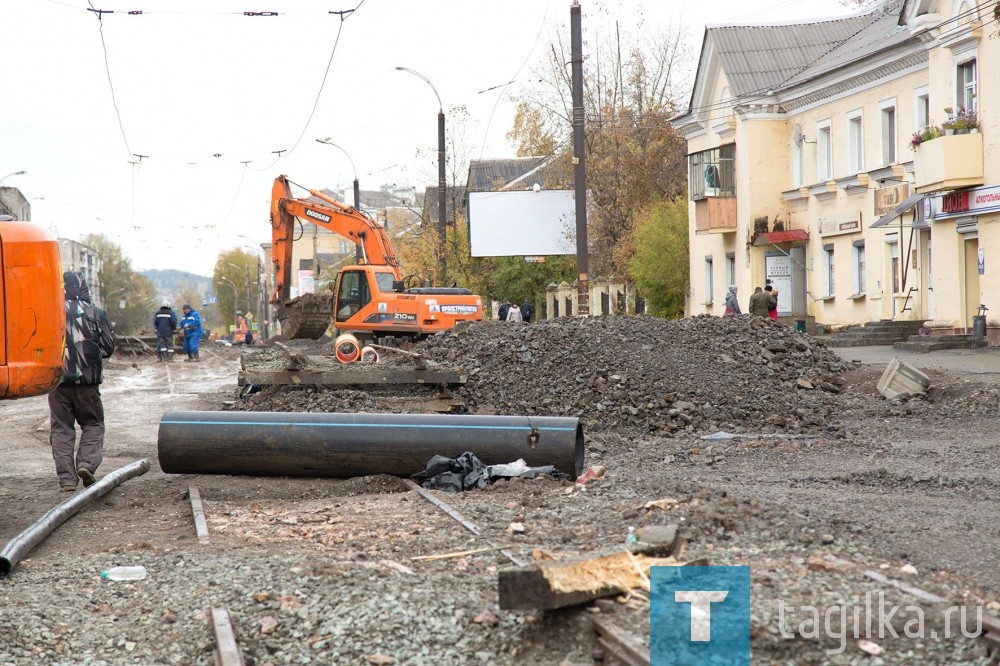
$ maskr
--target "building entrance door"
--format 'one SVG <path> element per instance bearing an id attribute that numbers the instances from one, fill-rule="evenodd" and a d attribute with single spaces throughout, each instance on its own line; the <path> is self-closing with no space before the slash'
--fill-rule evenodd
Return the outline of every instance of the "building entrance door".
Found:
<path id="1" fill-rule="evenodd" d="M 927 320 L 933 319 L 934 315 L 934 292 L 932 272 L 932 260 L 931 229 L 921 230 L 921 242 L 925 252 L 925 258 L 923 268 L 924 275 L 923 282 L 925 292 L 922 299 L 924 306 L 923 318 Z"/>
<path id="2" fill-rule="evenodd" d="M 973 322 L 972 318 L 976 313 L 981 302 L 980 291 L 979 266 L 979 251 L 978 234 L 968 234 L 963 236 L 964 261 L 965 267 L 965 304 L 963 316 L 964 324 L 967 330 L 971 329 Z"/>

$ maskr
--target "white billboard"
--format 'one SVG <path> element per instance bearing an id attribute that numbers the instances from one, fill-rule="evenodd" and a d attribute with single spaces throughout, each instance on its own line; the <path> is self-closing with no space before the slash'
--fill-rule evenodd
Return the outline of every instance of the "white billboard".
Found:
<path id="1" fill-rule="evenodd" d="M 473 192 L 469 194 L 469 226 L 471 255 L 475 257 L 498 256 L 535 256 L 575 254 L 575 199 L 573 190 L 510 191 L 509 192 Z"/>

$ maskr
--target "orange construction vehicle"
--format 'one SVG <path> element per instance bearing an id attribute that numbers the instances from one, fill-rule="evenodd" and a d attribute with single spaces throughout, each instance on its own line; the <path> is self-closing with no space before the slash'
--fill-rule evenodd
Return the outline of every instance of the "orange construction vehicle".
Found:
<path id="1" fill-rule="evenodd" d="M 28 222 L 14 221 L 8 216 L 0 216 L 0 399 L 12 399 L 46 394 L 58 385 L 63 375 L 63 355 L 65 344 L 65 301 L 58 243 L 44 230 Z"/>
<path id="2" fill-rule="evenodd" d="M 276 285 L 270 302 L 277 307 L 282 335 L 289 339 L 319 339 L 329 328 L 332 320 L 338 333 L 352 333 L 360 338 L 390 344 L 406 339 L 417 340 L 439 331 L 450 329 L 461 321 L 478 321 L 483 319 L 482 298 L 464 287 L 410 286 L 423 280 L 417 276 L 404 277 L 387 233 L 377 222 L 363 213 L 316 190 L 307 190 L 315 199 L 299 199 L 292 196 L 288 179 L 283 174 L 274 181 L 271 204 L 272 246 Z M 307 220 L 354 242 L 358 250 L 357 264 L 341 268 L 334 290 L 290 298 L 293 241 L 297 221 Z"/>

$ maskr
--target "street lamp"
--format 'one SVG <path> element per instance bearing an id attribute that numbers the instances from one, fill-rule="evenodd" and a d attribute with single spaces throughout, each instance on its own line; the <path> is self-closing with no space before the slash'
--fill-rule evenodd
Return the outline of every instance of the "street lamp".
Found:
<path id="1" fill-rule="evenodd" d="M 235 327 L 237 319 L 237 304 L 238 292 L 236 286 L 230 281 L 226 278 L 220 275 L 220 282 L 224 283 L 232 288 L 234 292 L 233 315 L 234 317 L 233 322 Z"/>
<path id="2" fill-rule="evenodd" d="M 264 268 L 266 260 L 266 253 L 258 242 L 251 238 L 241 234 L 237 234 L 237 236 L 255 244 L 252 245 L 244 243 L 243 246 L 254 250 L 257 261 L 257 293 L 254 302 L 258 322 L 262 325 L 267 316 L 265 303 L 266 299 L 266 292 L 264 276 L 265 272 Z"/>
<path id="3" fill-rule="evenodd" d="M 230 262 L 224 262 L 228 265 L 234 268 L 238 271 L 244 271 L 246 296 L 245 309 L 247 312 L 251 312 L 249 277 L 249 267 L 245 264 L 243 268 L 240 267 Z"/>
<path id="4" fill-rule="evenodd" d="M 20 171 L 13 172 L 9 174 L 8 174 L 2 178 L 0 178 L 0 184 L 2 184 L 4 180 L 12 176 L 24 175 L 27 172 L 23 170 L 18 170 Z"/>
<path id="5" fill-rule="evenodd" d="M 359 182 L 356 169 L 353 160 L 347 151 L 338 145 L 330 141 L 330 136 L 325 139 L 316 139 L 317 142 L 331 146 L 336 148 L 343 152 L 350 162 L 354 173 L 353 186 L 354 208 L 360 211 L 360 195 Z"/>
<path id="6" fill-rule="evenodd" d="M 435 87 L 425 76 L 414 70 L 408 68 L 397 66 L 396 70 L 410 73 L 419 78 L 429 85 L 437 98 L 439 103 L 438 126 L 438 191 L 439 199 L 438 224 L 440 239 L 440 279 L 444 279 L 447 264 L 446 255 L 446 202 L 445 179 L 445 116 L 441 99 Z"/>

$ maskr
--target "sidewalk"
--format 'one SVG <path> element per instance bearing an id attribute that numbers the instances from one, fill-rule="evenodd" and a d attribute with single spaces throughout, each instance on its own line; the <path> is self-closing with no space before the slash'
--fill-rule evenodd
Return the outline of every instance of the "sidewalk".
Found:
<path id="1" fill-rule="evenodd" d="M 942 350 L 924 353 L 896 350 L 889 346 L 868 346 L 864 347 L 848 347 L 831 349 L 844 360 L 856 360 L 869 365 L 883 367 L 894 357 L 921 370 L 933 369 L 950 371 L 960 376 L 976 377 L 982 380 L 995 376 L 1000 381 L 1000 348 L 960 349 Z"/>

